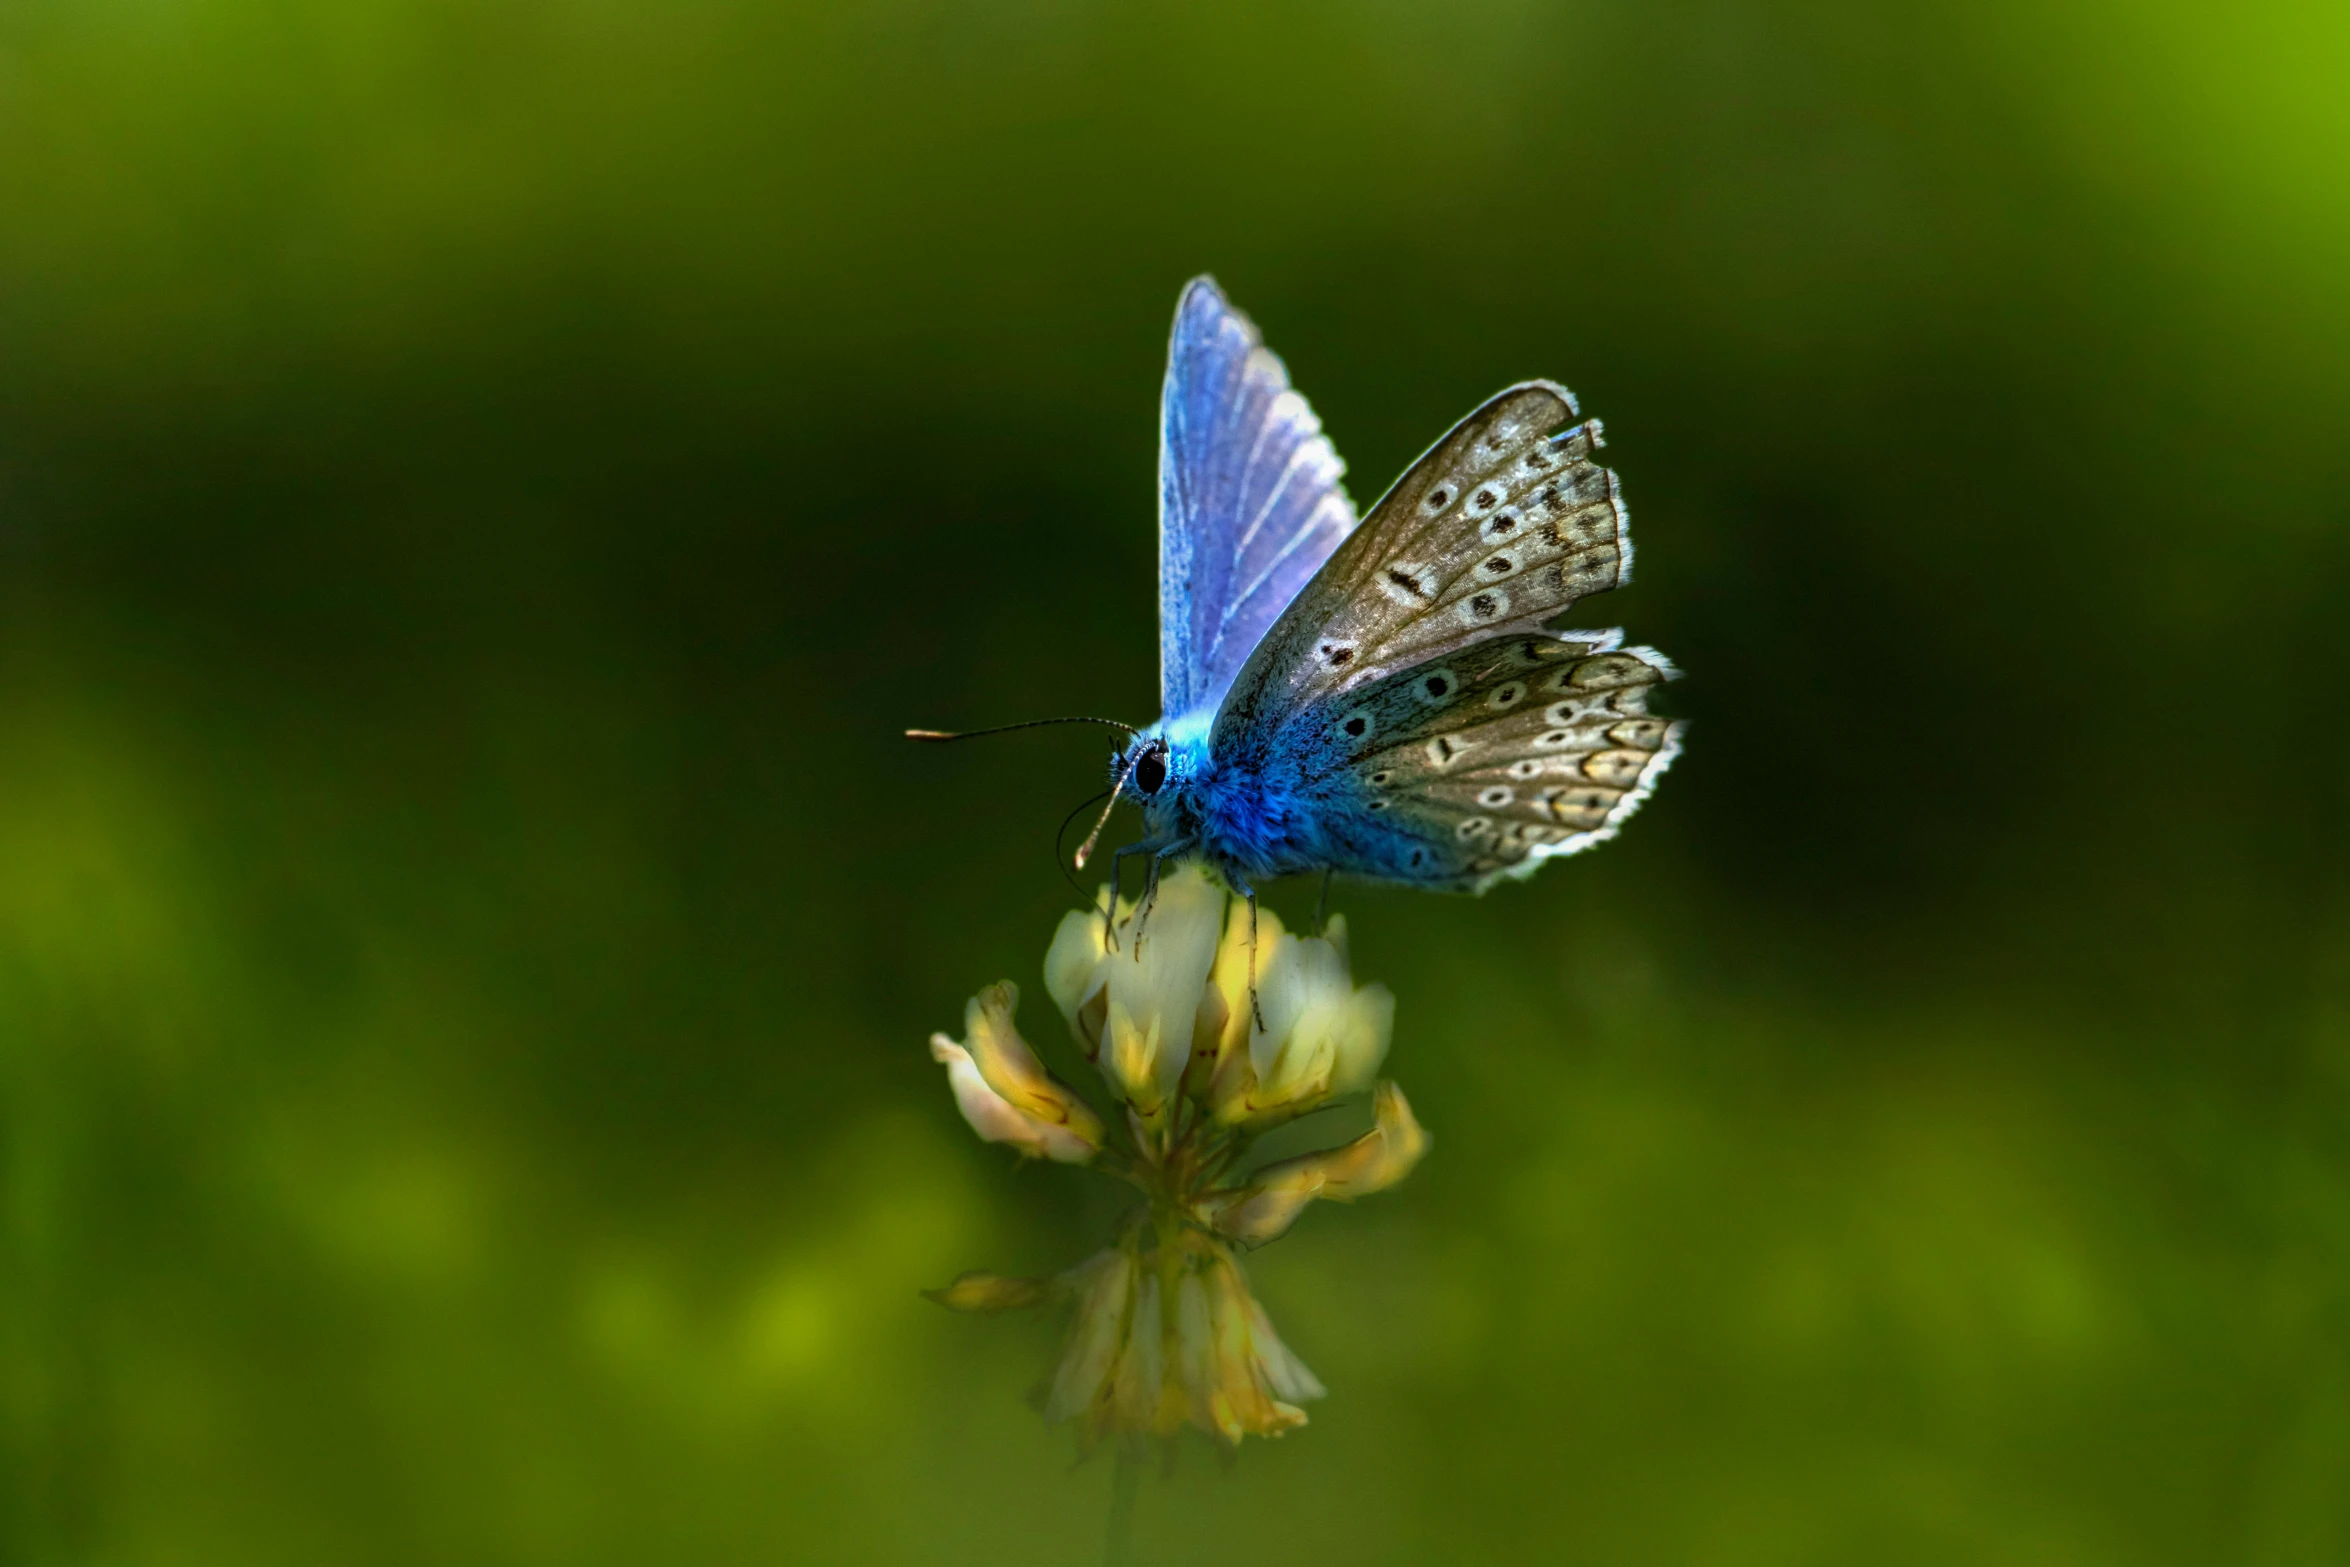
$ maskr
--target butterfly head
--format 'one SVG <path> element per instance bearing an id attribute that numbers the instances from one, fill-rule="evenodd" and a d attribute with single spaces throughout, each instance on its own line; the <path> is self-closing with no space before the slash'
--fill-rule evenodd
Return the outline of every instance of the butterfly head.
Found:
<path id="1" fill-rule="evenodd" d="M 1175 756 L 1164 734 L 1145 731 L 1114 755 L 1111 762 L 1111 779 L 1120 796 L 1147 809 L 1167 794 L 1175 779 Z"/>
<path id="2" fill-rule="evenodd" d="M 1119 796 L 1155 815 L 1183 796 L 1197 778 L 1205 755 L 1209 715 L 1201 715 L 1196 721 L 1185 718 L 1162 721 L 1136 733 L 1112 758 L 1110 776 Z"/>

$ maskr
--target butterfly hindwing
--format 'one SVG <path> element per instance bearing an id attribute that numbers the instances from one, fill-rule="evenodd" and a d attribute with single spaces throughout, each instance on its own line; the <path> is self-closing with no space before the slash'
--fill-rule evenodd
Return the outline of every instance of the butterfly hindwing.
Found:
<path id="1" fill-rule="evenodd" d="M 1202 276 L 1187 286 L 1177 308 L 1163 393 L 1161 464 L 1161 596 L 1162 712 L 1172 717 L 1216 704 L 1268 628 L 1356 526 L 1355 510 L 1339 482 L 1343 467 L 1318 420 L 1247 317 L 1231 307 L 1213 281 Z"/>
<path id="2" fill-rule="evenodd" d="M 1597 420 L 1582 423 L 1570 392 L 1539 380 L 1507 389 L 1467 417 L 1412 466 L 1268 633 L 1235 682 L 1217 724 L 1218 742 L 1270 747 L 1291 717 L 1410 668 L 1493 638 L 1533 634 L 1582 598 L 1615 587 L 1629 576 L 1630 541 L 1614 475 L 1590 459 L 1601 435 Z"/>
<path id="3" fill-rule="evenodd" d="M 1647 713 L 1648 692 L 1676 672 L 1652 650 L 1618 648 L 1612 632 L 1489 638 L 1390 676 L 1328 706 L 1328 739 L 1358 791 L 1359 809 L 1381 829 L 1383 874 L 1431 885 L 1477 889 L 1510 872 L 1523 874 L 1544 858 L 1574 853 L 1614 836 L 1679 752 L 1680 725 Z"/>

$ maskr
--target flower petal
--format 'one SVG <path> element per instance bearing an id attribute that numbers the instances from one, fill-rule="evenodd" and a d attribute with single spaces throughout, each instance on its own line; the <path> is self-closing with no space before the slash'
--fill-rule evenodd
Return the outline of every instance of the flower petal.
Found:
<path id="1" fill-rule="evenodd" d="M 1204 1269 L 1212 1337 L 1212 1384 L 1210 1407 L 1215 1433 L 1231 1444 L 1244 1435 L 1274 1436 L 1306 1423 L 1304 1411 L 1274 1396 L 1259 1355 L 1255 1329 L 1263 1315 L 1229 1255 L 1219 1253 L 1207 1260 Z M 1275 1341 L 1285 1359 L 1288 1352 Z"/>
<path id="2" fill-rule="evenodd" d="M 1399 1086 L 1392 1082 L 1382 1082 L 1374 1093 L 1374 1130 L 1341 1148 L 1324 1155 L 1328 1179 L 1321 1196 L 1342 1202 L 1381 1191 L 1401 1181 L 1426 1153 L 1432 1140 L 1413 1114 Z"/>
<path id="3" fill-rule="evenodd" d="M 1162 877 L 1154 896 L 1124 928 L 1127 947 L 1104 964 L 1108 977 L 1108 1032 L 1101 1051 L 1106 1076 L 1134 1103 L 1149 1112 L 1175 1092 L 1191 1055 L 1195 1028 L 1222 927 L 1225 894 L 1197 864 L 1186 864 Z"/>
<path id="4" fill-rule="evenodd" d="M 1255 957 L 1255 1016 L 1250 1015 L 1248 981 L 1250 964 L 1245 910 L 1235 905 L 1218 958 L 1213 982 L 1232 1010 L 1235 1025 L 1227 1028 L 1214 1071 L 1203 1082 L 1208 1100 L 1226 1124 L 1298 1115 L 1336 1096 L 1361 1090 L 1372 1081 L 1386 1052 L 1392 1029 L 1394 999 L 1382 986 L 1355 988 L 1347 965 L 1344 919 L 1332 918 L 1326 937 L 1294 937 L 1269 912 L 1261 917 Z M 1232 1060 L 1232 1034 L 1246 1020 L 1246 1063 Z"/>
<path id="5" fill-rule="evenodd" d="M 1099 1136 L 1090 1142 L 1068 1126 L 1029 1115 L 999 1095 L 981 1075 L 968 1050 L 943 1034 L 936 1034 L 929 1043 L 934 1060 L 946 1065 L 951 1089 L 967 1123 L 983 1140 L 1011 1145 L 1026 1156 L 1049 1158 L 1059 1162 L 1085 1163 L 1099 1152 Z"/>
<path id="6" fill-rule="evenodd" d="M 1321 1194 L 1327 1177 L 1311 1164 L 1295 1164 L 1290 1168 L 1269 1175 L 1235 1192 L 1224 1194 L 1207 1205 L 1211 1223 L 1218 1232 L 1250 1247 L 1262 1246 L 1284 1234 L 1313 1199 Z"/>
<path id="7" fill-rule="evenodd" d="M 1102 1393 L 1127 1327 L 1127 1304 L 1137 1267 L 1134 1255 L 1116 1249 L 1104 1251 L 1063 1278 L 1080 1291 L 1076 1315 L 1044 1403 L 1043 1414 L 1048 1423 L 1056 1423 L 1087 1412 Z"/>
<path id="8" fill-rule="evenodd" d="M 1259 1370 L 1275 1396 L 1294 1404 L 1326 1397 L 1326 1388 L 1278 1336 L 1262 1306 L 1252 1295 L 1248 1301 L 1252 1339 Z"/>
<path id="9" fill-rule="evenodd" d="M 1070 912 L 1063 918 L 1048 949 L 1044 970 L 1047 991 L 1090 1057 L 1098 1054 L 1101 1042 L 1101 1021 L 1098 1001 L 1108 981 L 1106 964 L 1111 955 L 1107 945 L 1108 923 L 1100 909 L 1109 902 L 1109 889 L 1105 887 L 1095 910 Z"/>
<path id="10" fill-rule="evenodd" d="M 1007 980 L 982 991 L 966 1005 L 966 1049 L 985 1084 L 1018 1110 L 1036 1120 L 1059 1125 L 1096 1152 L 1102 1145 L 1105 1129 L 1097 1114 L 1067 1085 L 1052 1077 L 1018 1032 L 1013 1020 L 1018 1000 L 1018 988 Z"/>
<path id="11" fill-rule="evenodd" d="M 1215 1230 L 1250 1247 L 1262 1246 L 1286 1232 L 1309 1202 L 1317 1198 L 1348 1201 L 1386 1189 L 1403 1179 L 1426 1152 L 1431 1140 L 1414 1116 L 1400 1089 L 1392 1082 L 1380 1084 L 1374 1096 L 1375 1128 L 1342 1147 L 1267 1165 L 1246 1187 L 1220 1195 L 1203 1206 Z"/>
<path id="12" fill-rule="evenodd" d="M 956 1311 L 989 1314 L 1041 1305 L 1059 1292 L 1055 1279 L 1005 1277 L 978 1269 L 964 1272 L 945 1288 L 921 1291 L 924 1297 Z"/>
<path id="13" fill-rule="evenodd" d="M 1141 1270 L 1134 1293 L 1134 1302 L 1113 1380 L 1108 1415 L 1110 1429 L 1132 1432 L 1152 1431 L 1158 1423 L 1164 1382 L 1164 1341 L 1161 1312 L 1160 1279 L 1153 1273 Z"/>

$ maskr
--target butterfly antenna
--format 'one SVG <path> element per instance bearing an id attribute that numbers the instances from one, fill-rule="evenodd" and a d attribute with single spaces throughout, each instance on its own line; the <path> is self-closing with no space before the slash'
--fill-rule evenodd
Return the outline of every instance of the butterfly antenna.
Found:
<path id="1" fill-rule="evenodd" d="M 1074 856 L 1073 866 L 1080 871 L 1084 868 L 1117 802 L 1124 785 L 1143 752 L 1143 748 L 1137 748 L 1121 766 L 1100 816 Z"/>
<path id="2" fill-rule="evenodd" d="M 1103 798 L 1103 794 L 1097 794 L 1074 808 L 1064 819 L 1056 833 L 1054 844 L 1054 854 L 1056 865 L 1070 885 L 1082 896 L 1085 890 L 1066 863 L 1061 858 L 1060 845 L 1069 825 L 1097 801 Z"/>
<path id="3" fill-rule="evenodd" d="M 1118 721 L 1088 716 L 1066 716 L 1032 720 L 969 731 L 952 732 L 922 729 L 909 729 L 904 732 L 906 738 L 922 742 L 950 742 L 1046 726 L 1066 724 L 1089 724 L 1112 728 L 1133 737 L 1140 733 L 1135 727 Z"/>

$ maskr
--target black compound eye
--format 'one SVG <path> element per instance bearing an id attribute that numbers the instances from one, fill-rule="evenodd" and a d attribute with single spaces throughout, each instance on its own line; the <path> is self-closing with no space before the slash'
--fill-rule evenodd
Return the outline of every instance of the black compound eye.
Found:
<path id="1" fill-rule="evenodd" d="M 1134 767 L 1134 782 L 1139 791 L 1146 797 L 1155 796 L 1166 783 L 1167 770 L 1164 752 L 1155 747 L 1145 752 Z"/>

